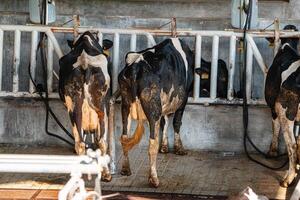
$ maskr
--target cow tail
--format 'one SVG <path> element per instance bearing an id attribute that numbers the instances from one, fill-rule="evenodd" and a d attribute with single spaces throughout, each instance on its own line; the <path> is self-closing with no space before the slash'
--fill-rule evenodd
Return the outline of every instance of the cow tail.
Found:
<path id="1" fill-rule="evenodd" d="M 129 138 L 122 138 L 121 141 L 123 149 L 124 152 L 128 152 L 130 150 L 137 144 L 141 141 L 143 135 L 145 130 L 143 120 L 139 118 L 141 117 L 139 116 L 142 108 L 139 106 L 138 105 L 137 118 L 138 118 L 137 122 L 137 126 L 136 128 L 133 136 Z"/>

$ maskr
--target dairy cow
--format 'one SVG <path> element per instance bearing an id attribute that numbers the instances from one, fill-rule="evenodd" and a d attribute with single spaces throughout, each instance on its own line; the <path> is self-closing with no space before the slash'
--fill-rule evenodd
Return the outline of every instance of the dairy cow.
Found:
<path id="1" fill-rule="evenodd" d="M 86 148 L 100 148 L 102 154 L 106 154 L 107 146 L 104 137 L 108 130 L 108 97 L 110 85 L 110 78 L 107 66 L 108 63 L 107 56 L 104 51 L 112 46 L 112 42 L 108 40 L 103 40 L 103 47 L 100 46 L 97 38 L 90 32 L 86 32 L 81 35 L 73 42 L 68 41 L 71 48 L 71 51 L 59 60 L 60 69 L 59 72 L 59 94 L 66 106 L 69 114 L 72 125 L 72 131 L 75 141 L 75 152 L 80 155 L 85 153 Z M 102 178 L 107 181 L 111 180 L 111 176 L 106 168 L 103 173 Z"/>
<path id="2" fill-rule="evenodd" d="M 266 77 L 265 92 L 265 98 L 268 105 L 271 108 L 272 118 L 273 136 L 269 151 L 269 155 L 273 156 L 277 155 L 278 149 L 278 137 L 280 130 L 283 132 L 284 138 L 288 152 L 289 158 L 289 169 L 282 182 L 281 183 L 282 186 L 287 187 L 293 180 L 296 175 L 297 153 L 297 144 L 293 132 L 294 122 L 300 120 L 299 104 L 300 102 L 300 57 L 298 54 L 297 47 L 299 39 L 297 38 L 281 38 L 281 47 L 275 57 Z M 287 25 L 284 29 L 288 29 L 297 30 L 295 26 L 291 25 Z"/>
<path id="3" fill-rule="evenodd" d="M 201 66 L 200 68 L 196 68 L 195 71 L 200 77 L 200 97 L 209 97 L 210 95 L 210 86 L 211 78 L 210 80 L 211 68 L 211 62 L 208 62 L 203 59 L 201 59 Z M 218 62 L 217 84 L 217 97 L 222 98 L 226 98 L 227 96 L 228 76 L 228 72 L 226 64 L 223 60 L 219 59 Z"/>
<path id="4" fill-rule="evenodd" d="M 182 155 L 186 154 L 180 138 L 180 129 L 182 122 L 182 118 L 188 97 L 188 92 L 192 84 L 193 78 L 193 53 L 183 41 L 177 38 L 167 39 L 151 48 L 138 52 L 131 52 L 126 55 L 126 66 L 120 73 L 118 79 L 120 87 L 122 102 L 122 115 L 123 129 L 121 139 L 122 146 L 124 155 L 123 159 L 121 175 L 131 175 L 128 152 L 132 147 L 140 141 L 144 132 L 144 122 L 148 121 L 150 128 L 149 154 L 150 164 L 149 184 L 154 187 L 158 187 L 159 183 L 156 170 L 156 159 L 159 148 L 159 136 L 161 121 L 163 128 L 163 137 L 161 151 L 166 153 L 168 149 L 167 129 L 169 121 L 169 117 L 174 114 L 173 122 L 175 143 L 174 141 L 174 150 L 176 154 Z M 132 119 L 137 121 L 137 126 L 133 137 L 129 138 L 128 136 Z"/>

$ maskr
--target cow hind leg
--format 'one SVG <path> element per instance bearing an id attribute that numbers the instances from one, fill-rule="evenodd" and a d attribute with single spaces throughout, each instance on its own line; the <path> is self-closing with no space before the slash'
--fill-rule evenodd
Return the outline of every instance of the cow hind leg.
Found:
<path id="1" fill-rule="evenodd" d="M 288 119 L 284 116 L 281 116 L 280 119 L 280 123 L 283 130 L 284 138 L 286 145 L 288 153 L 289 161 L 289 168 L 281 184 L 282 187 L 288 187 L 288 186 L 294 179 L 296 175 L 297 153 L 296 155 L 296 151 L 297 147 L 295 140 L 293 132 L 294 121 L 292 121 Z"/>
<path id="2" fill-rule="evenodd" d="M 78 114 L 75 112 L 73 112 L 69 111 L 69 113 L 72 125 L 72 132 L 74 137 L 75 143 L 75 150 L 78 155 L 84 155 L 85 153 L 85 143 L 81 141 L 81 137 L 80 136 L 81 132 L 79 132 L 79 130 L 81 131 L 81 120 L 79 118 Z"/>
<path id="3" fill-rule="evenodd" d="M 177 110 L 175 113 L 173 121 L 174 135 L 174 153 L 178 155 L 186 155 L 187 153 L 183 146 L 180 136 L 180 128 L 182 124 L 182 118 L 184 110 L 184 108 Z"/>
<path id="4" fill-rule="evenodd" d="M 162 142 L 160 150 L 161 153 L 167 153 L 169 152 L 168 145 L 168 138 L 167 133 L 169 121 L 169 117 L 166 115 L 167 116 L 163 116 L 165 117 L 161 119 L 161 125 L 163 129 L 162 130 L 163 134 L 162 138 Z"/>
<path id="5" fill-rule="evenodd" d="M 277 117 L 274 119 L 272 119 L 272 126 L 273 134 L 272 139 L 268 153 L 268 154 L 270 157 L 274 157 L 278 155 L 278 141 L 280 130 L 280 125 L 279 118 Z"/>
<path id="6" fill-rule="evenodd" d="M 149 181 L 150 186 L 157 188 L 159 184 L 159 180 L 157 175 L 156 164 L 157 157 L 159 146 L 159 138 L 160 124 L 160 120 L 156 121 L 152 120 L 149 121 L 150 131 L 149 149 L 148 151 L 150 163 L 150 172 L 148 181 Z"/>
<path id="7" fill-rule="evenodd" d="M 104 114 L 104 118 L 100 117 L 98 117 L 99 119 L 98 129 L 98 133 L 97 137 L 101 139 L 98 140 L 98 145 L 100 150 L 101 150 L 102 155 L 106 155 L 107 153 L 107 142 L 106 140 L 108 128 L 107 122 L 108 123 L 107 113 L 105 109 Z M 110 182 L 112 179 L 112 177 L 110 173 L 109 168 L 104 167 L 102 173 L 101 180 L 105 182 Z"/>
<path id="8" fill-rule="evenodd" d="M 128 133 L 130 132 L 131 122 L 131 117 L 129 113 L 130 110 L 130 106 L 129 106 L 123 102 L 122 103 L 122 122 L 123 128 L 122 133 L 121 140 L 123 152 L 123 159 L 122 164 L 121 175 L 125 176 L 129 176 L 131 175 L 131 171 L 130 166 L 128 152 L 129 154 L 129 151 L 126 147 L 124 143 L 122 141 L 127 141 L 128 139 Z"/>
<path id="9" fill-rule="evenodd" d="M 156 164 L 157 155 L 159 150 L 159 140 L 160 126 L 162 114 L 162 110 L 161 105 L 159 91 L 161 90 L 157 87 L 151 87 L 153 88 L 148 88 L 144 89 L 141 95 L 141 102 L 143 109 L 144 112 L 148 120 L 149 124 L 150 134 L 149 147 L 148 152 L 150 163 L 150 170 L 148 182 L 149 182 L 150 186 L 157 188 L 159 185 L 159 180 L 157 175 Z"/>

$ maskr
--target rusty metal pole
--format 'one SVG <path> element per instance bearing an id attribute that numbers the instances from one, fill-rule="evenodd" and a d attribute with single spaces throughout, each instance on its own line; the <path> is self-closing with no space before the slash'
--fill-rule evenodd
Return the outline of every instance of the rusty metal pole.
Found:
<path id="1" fill-rule="evenodd" d="M 176 28 L 176 18 L 173 17 L 171 21 L 171 37 L 177 37 Z"/>
<path id="2" fill-rule="evenodd" d="M 73 30 L 74 38 L 76 38 L 79 34 L 79 30 L 78 29 L 80 25 L 80 19 L 79 15 L 73 15 L 73 19 L 74 25 L 73 24 L 74 32 Z"/>
<path id="3" fill-rule="evenodd" d="M 279 23 L 279 19 L 277 18 L 275 18 L 274 23 L 274 37 L 275 35 L 274 42 L 274 57 L 275 57 L 280 47 L 280 36 Z"/>

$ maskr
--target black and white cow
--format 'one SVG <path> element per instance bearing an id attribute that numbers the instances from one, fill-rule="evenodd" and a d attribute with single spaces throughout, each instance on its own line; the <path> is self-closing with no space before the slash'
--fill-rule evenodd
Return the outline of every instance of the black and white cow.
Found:
<path id="1" fill-rule="evenodd" d="M 75 152 L 80 155 L 85 153 L 85 148 L 100 148 L 102 154 L 106 154 L 107 146 L 105 139 L 108 129 L 108 97 L 110 85 L 110 78 L 107 67 L 108 63 L 107 56 L 104 52 L 104 48 L 107 49 L 112 46 L 112 42 L 108 40 L 104 40 L 103 44 L 103 48 L 99 45 L 98 40 L 91 32 L 86 32 L 81 35 L 73 42 L 69 42 L 72 48 L 70 52 L 59 60 L 60 69 L 59 74 L 59 93 L 60 97 L 64 102 L 69 114 L 73 128 L 72 129 L 75 141 Z M 103 179 L 107 181 L 111 180 L 111 176 L 106 168 L 106 170 L 104 170 Z"/>
<path id="2" fill-rule="evenodd" d="M 168 144 L 167 134 L 168 120 L 170 115 L 174 114 L 173 124 L 174 130 L 174 150 L 176 154 L 182 155 L 186 154 L 180 138 L 180 129 L 182 122 L 182 118 L 188 97 L 188 92 L 192 84 L 193 78 L 193 53 L 183 41 L 177 38 L 167 39 L 153 47 L 139 52 L 131 52 L 126 55 L 126 66 L 120 73 L 118 78 L 122 100 L 122 114 L 123 130 L 121 140 L 124 155 L 121 174 L 124 175 L 131 175 L 128 155 L 128 151 L 136 144 L 140 141 L 144 132 L 143 122 L 149 121 L 150 131 L 149 151 L 150 165 L 149 184 L 154 187 L 158 187 L 159 183 L 156 170 L 156 159 L 159 147 L 159 136 L 161 121 L 164 121 L 162 151 L 166 153 Z M 137 120 L 137 127 L 132 138 L 128 137 L 131 121 L 132 119 Z"/>
<path id="3" fill-rule="evenodd" d="M 297 146 L 293 132 L 294 122 L 300 120 L 299 104 L 300 102 L 300 57 L 298 54 L 297 48 L 299 40 L 298 38 L 281 38 L 281 47 L 275 57 L 266 77 L 265 92 L 265 98 L 268 105 L 271 108 L 272 116 L 273 137 L 268 154 L 272 156 L 277 155 L 278 149 L 278 138 L 280 130 L 283 132 L 285 142 L 287 147 L 289 158 L 289 169 L 281 184 L 282 186 L 287 187 L 293 180 L 296 175 L 297 153 Z M 284 29 L 288 29 L 297 30 L 295 26 L 291 25 L 287 25 Z"/>
<path id="4" fill-rule="evenodd" d="M 200 97 L 209 97 L 210 95 L 210 86 L 211 78 L 210 80 L 211 68 L 211 62 L 208 62 L 203 59 L 201 59 L 201 66 L 200 68 L 196 68 L 195 71 L 200 77 Z M 218 62 L 217 84 L 217 97 L 221 98 L 225 98 L 227 97 L 228 77 L 228 72 L 226 64 L 223 60 L 219 59 Z"/>

